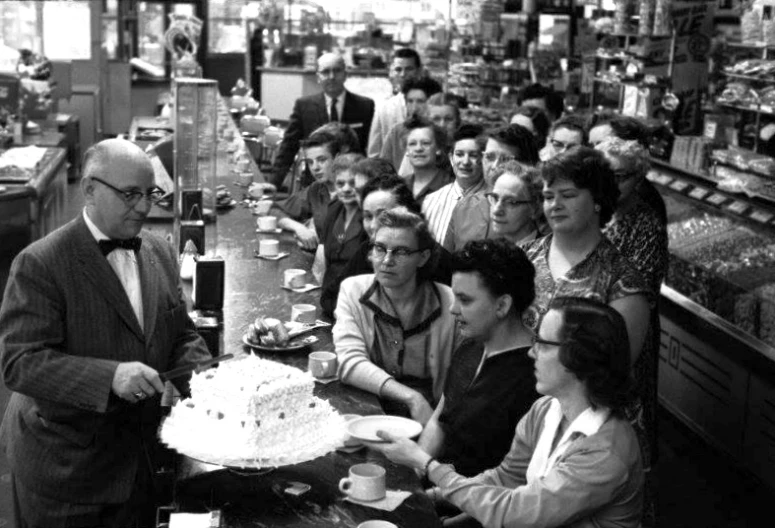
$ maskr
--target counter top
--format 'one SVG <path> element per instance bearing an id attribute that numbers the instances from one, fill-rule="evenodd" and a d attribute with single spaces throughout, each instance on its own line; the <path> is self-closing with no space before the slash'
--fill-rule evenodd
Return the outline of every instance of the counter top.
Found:
<path id="1" fill-rule="evenodd" d="M 223 526 L 231 528 L 276 526 L 353 527 L 368 519 L 385 519 L 405 528 L 441 526 L 431 501 L 423 492 L 419 479 L 412 470 L 392 463 L 377 452 L 364 448 L 354 453 L 334 452 L 306 463 L 276 468 L 265 474 L 258 470 L 235 470 L 209 464 L 183 456 L 179 457 L 176 470 L 175 501 L 184 512 L 204 512 L 218 508 L 223 512 Z M 255 217 L 250 209 L 238 205 L 232 209 L 219 212 L 215 223 L 207 225 L 206 239 L 215 230 L 217 234 L 217 254 L 225 259 L 225 295 L 223 313 L 222 353 L 249 352 L 249 348 L 241 341 L 247 326 L 259 315 L 276 317 L 285 321 L 290 320 L 291 305 L 301 303 L 318 304 L 319 289 L 302 294 L 281 288 L 283 271 L 292 268 L 311 269 L 314 255 L 299 248 L 290 233 L 267 235 L 255 233 Z M 365 461 L 376 462 L 387 469 L 387 489 L 400 489 L 414 492 L 394 512 L 388 512 L 350 503 L 338 489 L 338 481 L 346 476 L 350 466 Z M 340 413 L 383 414 L 374 395 L 336 381 L 326 385 L 316 383 L 315 396 L 328 400 Z M 270 354 L 259 352 L 259 356 L 306 370 L 308 353 L 313 350 L 333 350 L 331 327 L 313 331 L 318 340 L 309 349 L 291 353 Z M 280 243 L 280 252 L 290 252 L 288 257 L 275 261 L 256 259 L 254 253 L 261 238 L 277 238 Z M 299 497 L 287 495 L 283 491 L 291 480 L 310 484 L 312 490 Z M 239 192 L 228 170 L 218 169 L 218 184 L 224 184 L 239 199 Z M 225 144 L 222 140 L 219 144 L 219 159 Z M 149 225 L 151 229 L 169 229 L 169 227 Z"/>

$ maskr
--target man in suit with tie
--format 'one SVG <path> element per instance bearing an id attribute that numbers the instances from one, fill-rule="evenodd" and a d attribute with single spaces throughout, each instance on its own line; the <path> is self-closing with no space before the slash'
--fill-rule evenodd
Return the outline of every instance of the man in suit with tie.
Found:
<path id="1" fill-rule="evenodd" d="M 141 229 L 153 202 L 163 194 L 154 184 L 153 168 L 147 154 L 131 142 L 111 138 L 92 146 L 84 156 L 82 185 L 86 206 L 74 220 L 23 250 L 13 262 L 0 313 L 0 360 L 5 383 L 12 393 L 0 431 L 11 468 L 14 510 L 18 527 L 128 527 L 153 525 L 152 455 L 160 419 L 160 395 L 165 389 L 158 373 L 210 357 L 190 318 L 179 284 L 178 256 L 169 243 L 156 235 Z"/>
<path id="2" fill-rule="evenodd" d="M 348 125 L 356 132 L 360 143 L 360 151 L 362 154 L 367 144 L 369 132 L 374 114 L 375 105 L 372 99 L 354 94 L 345 89 L 344 85 L 347 76 L 344 59 L 336 53 L 325 53 L 317 60 L 317 78 L 323 92 L 297 99 L 272 169 L 272 182 L 279 187 L 283 182 L 299 149 L 300 142 L 305 139 L 316 129 L 325 123 L 339 121 Z"/>

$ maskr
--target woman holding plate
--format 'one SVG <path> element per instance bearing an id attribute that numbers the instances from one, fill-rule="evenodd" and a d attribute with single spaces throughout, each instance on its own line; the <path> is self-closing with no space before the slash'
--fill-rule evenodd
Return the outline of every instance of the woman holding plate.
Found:
<path id="1" fill-rule="evenodd" d="M 456 337 L 455 320 L 450 311 L 453 300 L 452 291 L 448 286 L 433 282 L 430 278 L 434 259 L 434 241 L 422 216 L 402 207 L 382 211 L 377 218 L 370 255 L 374 273 L 349 277 L 342 282 L 335 312 L 336 322 L 333 328 L 333 338 L 338 358 L 338 375 L 343 382 L 379 395 L 387 414 L 407 414 L 423 425 L 427 422 L 440 398 Z"/>
<path id="2" fill-rule="evenodd" d="M 530 353 L 535 362 L 536 390 L 546 396 L 537 400 L 518 424 L 510 450 L 500 465 L 469 479 L 460 475 L 453 466 L 440 463 L 411 440 L 383 432 L 377 433 L 389 443 L 369 444 L 395 462 L 424 472 L 436 486 L 429 493 L 454 505 L 465 513 L 445 521 L 445 526 L 472 526 L 473 519 L 486 527 L 604 527 L 635 528 L 640 526 L 643 497 L 643 473 L 637 437 L 622 412 L 632 397 L 629 344 L 625 322 L 616 310 L 598 301 L 571 297 L 558 297 L 551 302 Z"/>

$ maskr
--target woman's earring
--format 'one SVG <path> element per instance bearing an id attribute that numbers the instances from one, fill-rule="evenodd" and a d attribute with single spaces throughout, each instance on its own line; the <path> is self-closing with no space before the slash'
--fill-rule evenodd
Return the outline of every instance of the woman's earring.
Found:
<path id="1" fill-rule="evenodd" d="M 594 211 L 597 213 L 599 213 L 601 209 L 599 205 L 595 204 L 594 207 Z"/>

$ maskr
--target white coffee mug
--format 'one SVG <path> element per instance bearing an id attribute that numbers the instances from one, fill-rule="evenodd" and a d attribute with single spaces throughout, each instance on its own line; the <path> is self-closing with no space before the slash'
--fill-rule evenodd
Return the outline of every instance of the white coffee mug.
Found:
<path id="1" fill-rule="evenodd" d="M 339 485 L 339 489 L 353 499 L 361 501 L 374 501 L 382 499 L 386 496 L 385 478 L 386 472 L 383 467 L 375 464 L 365 463 L 352 465 L 349 470 L 349 476 L 340 480 Z"/>
<path id="2" fill-rule="evenodd" d="M 272 239 L 268 239 L 259 241 L 259 254 L 263 256 L 277 256 L 279 253 L 279 241 Z"/>
<path id="3" fill-rule="evenodd" d="M 239 182 L 241 186 L 249 187 L 253 182 L 253 173 L 246 169 L 243 169 L 239 174 Z"/>
<path id="4" fill-rule="evenodd" d="M 284 286 L 288 288 L 303 288 L 306 284 L 306 271 L 302 269 L 286 269 L 284 272 Z"/>
<path id="5" fill-rule="evenodd" d="M 296 304 L 292 305 L 291 320 L 300 323 L 315 323 L 317 319 L 317 306 L 310 304 Z"/>
<path id="6" fill-rule="evenodd" d="M 263 216 L 268 214 L 273 204 L 273 200 L 260 200 L 255 204 L 255 209 L 257 214 Z"/>
<path id="7" fill-rule="evenodd" d="M 308 357 L 308 370 L 313 377 L 320 379 L 328 379 L 336 376 L 337 370 L 337 356 L 334 352 L 321 351 L 310 353 Z"/>
<path id="8" fill-rule="evenodd" d="M 277 229 L 277 218 L 274 216 L 259 216 L 257 219 L 257 225 L 260 230 L 265 231 L 273 231 Z"/>

